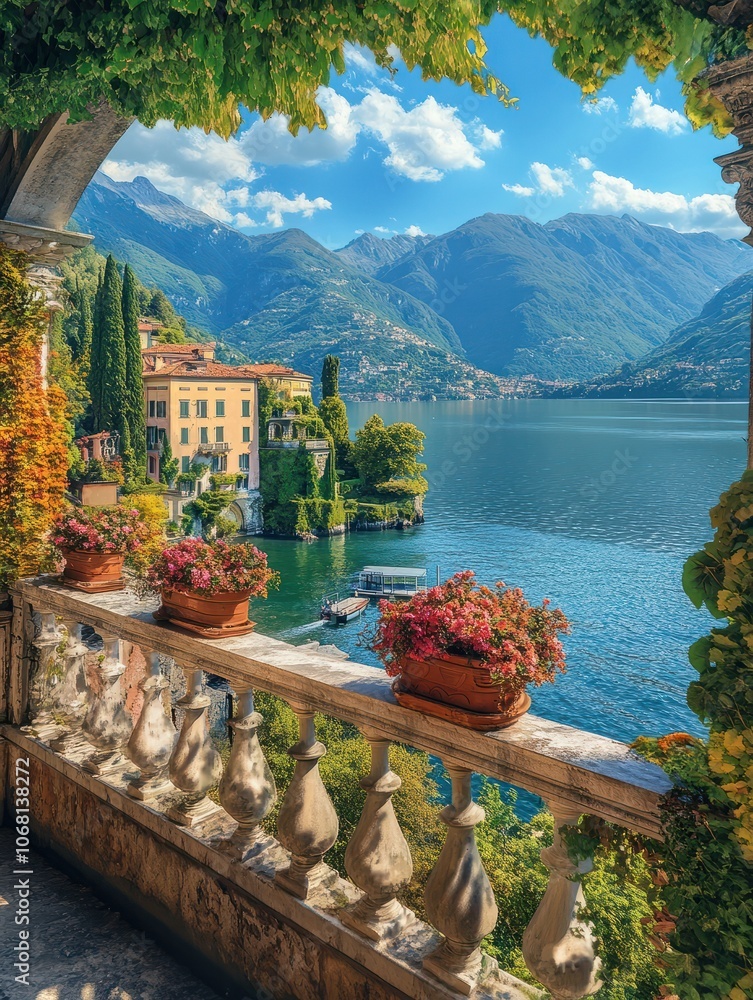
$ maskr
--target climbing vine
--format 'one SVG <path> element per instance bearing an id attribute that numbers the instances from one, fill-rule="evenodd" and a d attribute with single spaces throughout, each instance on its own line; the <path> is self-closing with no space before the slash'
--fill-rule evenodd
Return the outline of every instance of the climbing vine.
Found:
<path id="1" fill-rule="evenodd" d="M 345 68 L 344 43 L 369 47 L 379 65 L 392 69 L 395 47 L 409 68 L 420 67 L 426 80 L 446 78 L 470 85 L 476 94 L 496 94 L 504 103 L 515 103 L 504 84 L 487 70 L 484 60 L 486 49 L 481 29 L 498 9 L 507 11 L 518 25 L 544 37 L 555 49 L 554 66 L 592 95 L 633 58 L 653 77 L 672 63 L 688 91 L 688 114 L 695 125 L 713 121 L 719 131 L 726 127 L 707 91 L 692 81 L 708 63 L 745 51 L 745 34 L 736 28 L 723 28 L 705 19 L 710 3 L 666 0 L 509 0 L 498 4 L 487 0 L 370 0 L 333 0 L 325 6 L 274 0 L 173 0 L 160 4 L 129 0 L 113 0 L 105 5 L 72 5 L 63 0 L 37 4 L 13 0 L 0 8 L 0 100 L 4 123 L 17 128 L 33 128 L 50 114 L 69 111 L 74 121 L 88 117 L 89 107 L 105 99 L 120 114 L 136 117 L 149 126 L 166 117 L 180 126 L 198 125 L 227 137 L 239 126 L 241 104 L 267 118 L 276 111 L 289 115 L 291 130 L 326 124 L 315 93 Z"/>
<path id="2" fill-rule="evenodd" d="M 0 590 L 19 577 L 32 575 L 49 566 L 52 554 L 45 535 L 62 507 L 68 464 L 68 440 L 66 428 L 71 426 L 66 394 L 56 385 L 44 386 L 40 366 L 41 345 L 48 317 L 25 278 L 25 256 L 0 246 Z"/>

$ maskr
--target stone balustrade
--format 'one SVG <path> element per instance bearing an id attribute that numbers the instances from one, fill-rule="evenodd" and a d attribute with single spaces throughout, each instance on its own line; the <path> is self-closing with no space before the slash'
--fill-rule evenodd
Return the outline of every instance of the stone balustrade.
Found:
<path id="1" fill-rule="evenodd" d="M 210 828 L 228 865 L 267 864 L 274 890 L 304 906 L 335 917 L 360 963 L 389 979 L 384 962 L 393 960 L 402 991 L 417 997 L 468 995 L 515 998 L 531 995 L 531 988 L 499 972 L 480 946 L 497 921 L 497 904 L 476 846 L 475 829 L 485 812 L 472 798 L 473 771 L 520 786 L 544 798 L 561 827 L 586 812 L 660 839 L 658 800 L 670 783 L 661 770 L 638 759 L 623 744 L 528 715 L 506 731 L 479 733 L 404 709 L 394 702 L 387 676 L 379 669 L 301 649 L 259 634 L 205 641 L 153 621 L 149 608 L 128 591 L 90 596 L 42 578 L 18 583 L 15 594 L 13 654 L 1 686 L 9 692 L 8 740 L 23 722 L 29 734 L 101 781 L 120 773 L 132 806 L 168 821 L 201 839 Z M 595 993 L 601 986 L 592 930 L 581 916 L 584 889 L 575 877 L 589 865 L 574 866 L 555 831 L 554 844 L 541 852 L 550 876 L 548 888 L 524 936 L 521 949 L 529 969 L 554 997 L 573 1000 Z M 425 908 L 434 930 L 421 922 L 399 899 L 413 872 L 410 852 L 393 810 L 392 797 L 401 783 L 390 767 L 390 743 L 405 743 L 441 758 L 452 781 L 451 800 L 439 815 L 446 829 L 444 847 L 425 885 Z M 326 750 L 315 731 L 315 712 L 330 714 L 358 726 L 371 747 L 371 769 L 360 782 L 367 795 L 361 817 L 347 847 L 344 864 L 353 884 L 344 882 L 325 860 L 338 835 L 338 818 L 318 768 Z M 299 739 L 288 751 L 296 764 L 277 813 L 277 840 L 264 832 L 261 825 L 278 798 L 275 782 L 264 755 L 263 718 L 254 707 L 254 689 L 284 698 L 298 717 Z M 232 749 L 224 766 L 208 732 L 205 674 L 223 677 L 236 693 Z M 139 647 L 146 659 L 138 714 L 126 710 L 122 653 L 125 643 Z M 176 737 L 159 656 L 172 658 L 184 674 L 186 693 L 176 704 L 181 730 Z M 80 625 L 88 625 L 101 637 L 104 651 L 85 669 Z M 407 938 L 422 942 L 410 968 L 413 984 L 405 990 L 405 960 L 397 958 Z M 219 805 L 206 794 L 219 782 Z"/>

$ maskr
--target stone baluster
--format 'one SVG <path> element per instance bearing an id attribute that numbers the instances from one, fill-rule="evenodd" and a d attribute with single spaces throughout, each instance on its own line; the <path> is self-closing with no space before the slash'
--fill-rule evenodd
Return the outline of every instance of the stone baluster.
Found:
<path id="1" fill-rule="evenodd" d="M 170 684 L 161 672 L 158 652 L 144 650 L 147 667 L 146 675 L 138 682 L 143 694 L 143 706 L 126 748 L 126 756 L 140 769 L 140 776 L 128 783 L 127 792 L 131 797 L 144 801 L 156 798 L 173 787 L 166 773 L 176 738 L 176 731 L 169 713 L 164 710 L 163 693 Z"/>
<path id="2" fill-rule="evenodd" d="M 287 751 L 296 761 L 294 772 L 282 802 L 278 818 L 278 839 L 291 855 L 290 866 L 276 872 L 276 879 L 283 888 L 300 898 L 306 898 L 315 888 L 336 875 L 323 861 L 324 854 L 335 844 L 339 830 L 338 817 L 320 776 L 318 761 L 326 752 L 324 745 L 316 739 L 313 709 L 308 705 L 290 702 L 291 707 L 298 717 L 300 740 Z"/>
<path id="3" fill-rule="evenodd" d="M 82 625 L 74 620 L 64 620 L 63 624 L 66 630 L 65 648 L 63 654 L 65 665 L 62 679 L 53 692 L 53 704 L 56 711 L 66 724 L 66 730 L 51 742 L 51 746 L 56 752 L 66 755 L 87 748 L 87 741 L 82 731 L 81 726 L 89 705 L 89 694 L 86 677 L 86 657 L 88 650 L 81 637 Z"/>
<path id="4" fill-rule="evenodd" d="M 396 896 L 410 881 L 413 868 L 411 854 L 394 812 L 391 796 L 401 787 L 401 780 L 390 768 L 389 758 L 390 742 L 377 732 L 365 728 L 363 732 L 371 747 L 371 770 L 360 782 L 367 794 L 359 822 L 346 850 L 345 865 L 349 878 L 365 893 L 359 901 L 340 911 L 340 919 L 347 925 L 375 941 L 394 937 L 416 920 L 414 913 L 399 902 Z"/>
<path id="5" fill-rule="evenodd" d="M 169 761 L 169 776 L 174 786 L 186 794 L 184 798 L 169 809 L 167 813 L 168 818 L 181 825 L 192 828 L 210 819 L 220 812 L 220 807 L 207 797 L 207 792 L 220 778 L 222 771 L 222 761 L 209 736 L 207 710 L 210 705 L 210 698 L 203 692 L 203 673 L 201 669 L 181 664 L 186 680 L 186 694 L 176 703 L 184 709 L 183 725 Z"/>
<path id="6" fill-rule="evenodd" d="M 100 686 L 99 692 L 91 695 L 89 707 L 82 726 L 83 733 L 96 750 L 84 763 L 85 770 L 97 775 L 104 775 L 119 769 L 125 762 L 122 750 L 132 732 L 132 719 L 125 707 L 125 699 L 120 680 L 127 666 L 120 660 L 120 641 L 117 637 L 102 635 L 104 654 L 100 656 L 97 669 Z"/>
<path id="7" fill-rule="evenodd" d="M 494 929 L 498 912 L 491 885 L 483 867 L 476 843 L 475 828 L 485 817 L 484 809 L 473 801 L 471 783 L 472 771 L 447 764 L 452 786 L 452 802 L 440 812 L 440 818 L 447 827 L 446 839 L 439 858 L 427 881 L 424 896 L 428 918 L 444 937 L 440 945 L 424 959 L 423 967 L 456 991 L 469 996 L 475 986 L 497 965 L 492 959 L 482 955 L 479 946 L 482 939 Z"/>
<path id="8" fill-rule="evenodd" d="M 272 842 L 272 838 L 265 836 L 260 824 L 277 800 L 277 792 L 274 778 L 259 743 L 258 730 L 264 721 L 262 717 L 255 709 L 252 687 L 236 685 L 238 699 L 236 717 L 229 722 L 234 734 L 231 751 L 219 788 L 220 801 L 226 812 L 239 823 L 231 838 L 223 843 L 223 848 L 239 860 L 244 861 L 258 853 L 266 845 Z"/>
<path id="9" fill-rule="evenodd" d="M 40 630 L 31 642 L 37 651 L 37 661 L 30 681 L 29 708 L 32 724 L 29 728 L 42 739 L 51 734 L 51 727 L 55 727 L 54 710 L 54 689 L 58 686 L 60 679 L 57 668 L 61 635 L 56 623 L 55 613 L 40 612 Z"/>
<path id="10" fill-rule="evenodd" d="M 579 1000 L 598 991 L 602 984 L 598 977 L 601 962 L 595 955 L 592 927 L 580 917 L 580 911 L 585 904 L 582 886 L 576 876 L 584 874 L 591 870 L 592 864 L 589 859 L 576 866 L 570 859 L 559 833 L 561 826 L 578 824 L 579 815 L 571 806 L 551 800 L 547 803 L 554 816 L 555 826 L 553 846 L 541 850 L 541 859 L 550 872 L 548 887 L 523 936 L 522 949 L 526 965 L 536 979 L 544 985 L 556 1000 Z"/>

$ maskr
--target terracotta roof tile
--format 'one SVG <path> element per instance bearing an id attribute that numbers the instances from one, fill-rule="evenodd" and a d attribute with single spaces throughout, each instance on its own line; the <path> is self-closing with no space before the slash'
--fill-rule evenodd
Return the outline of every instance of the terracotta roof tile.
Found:
<path id="1" fill-rule="evenodd" d="M 172 377 L 206 379 L 227 378 L 252 380 L 257 377 L 253 373 L 245 372 L 240 368 L 213 361 L 196 360 L 198 361 L 179 361 L 164 365 L 158 369 L 150 369 L 144 372 L 144 377 Z"/>

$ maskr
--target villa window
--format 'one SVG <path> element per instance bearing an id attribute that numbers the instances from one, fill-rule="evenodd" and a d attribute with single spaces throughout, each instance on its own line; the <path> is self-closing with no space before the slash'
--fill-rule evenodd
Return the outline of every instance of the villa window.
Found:
<path id="1" fill-rule="evenodd" d="M 149 473 L 153 475 L 156 474 L 156 462 L 154 457 L 150 455 L 149 460 Z"/>
<path id="2" fill-rule="evenodd" d="M 249 426 L 244 426 L 242 429 L 242 442 L 250 442 L 251 439 L 250 434 L 250 430 L 251 430 Z"/>
<path id="3" fill-rule="evenodd" d="M 156 448 L 158 438 L 157 431 L 157 427 L 152 425 L 147 426 L 147 447 L 150 451 Z"/>
<path id="4" fill-rule="evenodd" d="M 156 413 L 156 407 L 155 400 L 149 400 L 149 417 L 155 417 Z"/>
<path id="5" fill-rule="evenodd" d="M 224 426 L 217 426 L 215 429 L 215 442 L 224 442 Z"/>
<path id="6" fill-rule="evenodd" d="M 196 400 L 197 413 L 197 417 L 207 419 L 207 400 Z"/>
<path id="7" fill-rule="evenodd" d="M 199 429 L 200 433 L 200 443 L 204 444 L 208 443 L 208 428 L 205 426 L 203 426 Z"/>
<path id="8" fill-rule="evenodd" d="M 189 400 L 179 400 L 179 406 L 180 410 L 179 414 L 181 418 L 189 418 Z"/>
<path id="9" fill-rule="evenodd" d="M 242 417 L 250 417 L 250 400 L 244 399 L 242 402 Z"/>
<path id="10" fill-rule="evenodd" d="M 190 456 L 182 456 L 181 461 L 181 471 L 188 474 L 190 466 Z"/>
<path id="11" fill-rule="evenodd" d="M 166 401 L 157 401 L 156 406 L 156 414 L 157 418 L 166 418 Z"/>
<path id="12" fill-rule="evenodd" d="M 185 427 L 181 429 L 181 436 L 180 440 L 182 445 L 189 444 L 189 429 Z"/>
<path id="13" fill-rule="evenodd" d="M 219 399 L 215 401 L 215 415 L 218 417 L 225 417 L 225 401 Z"/>
<path id="14" fill-rule="evenodd" d="M 227 456 L 223 454 L 224 455 L 215 455 L 212 459 L 212 472 L 217 473 L 222 473 L 227 471 Z"/>
<path id="15" fill-rule="evenodd" d="M 250 457 L 248 453 L 243 453 L 239 455 L 239 470 L 247 472 L 250 468 Z"/>

